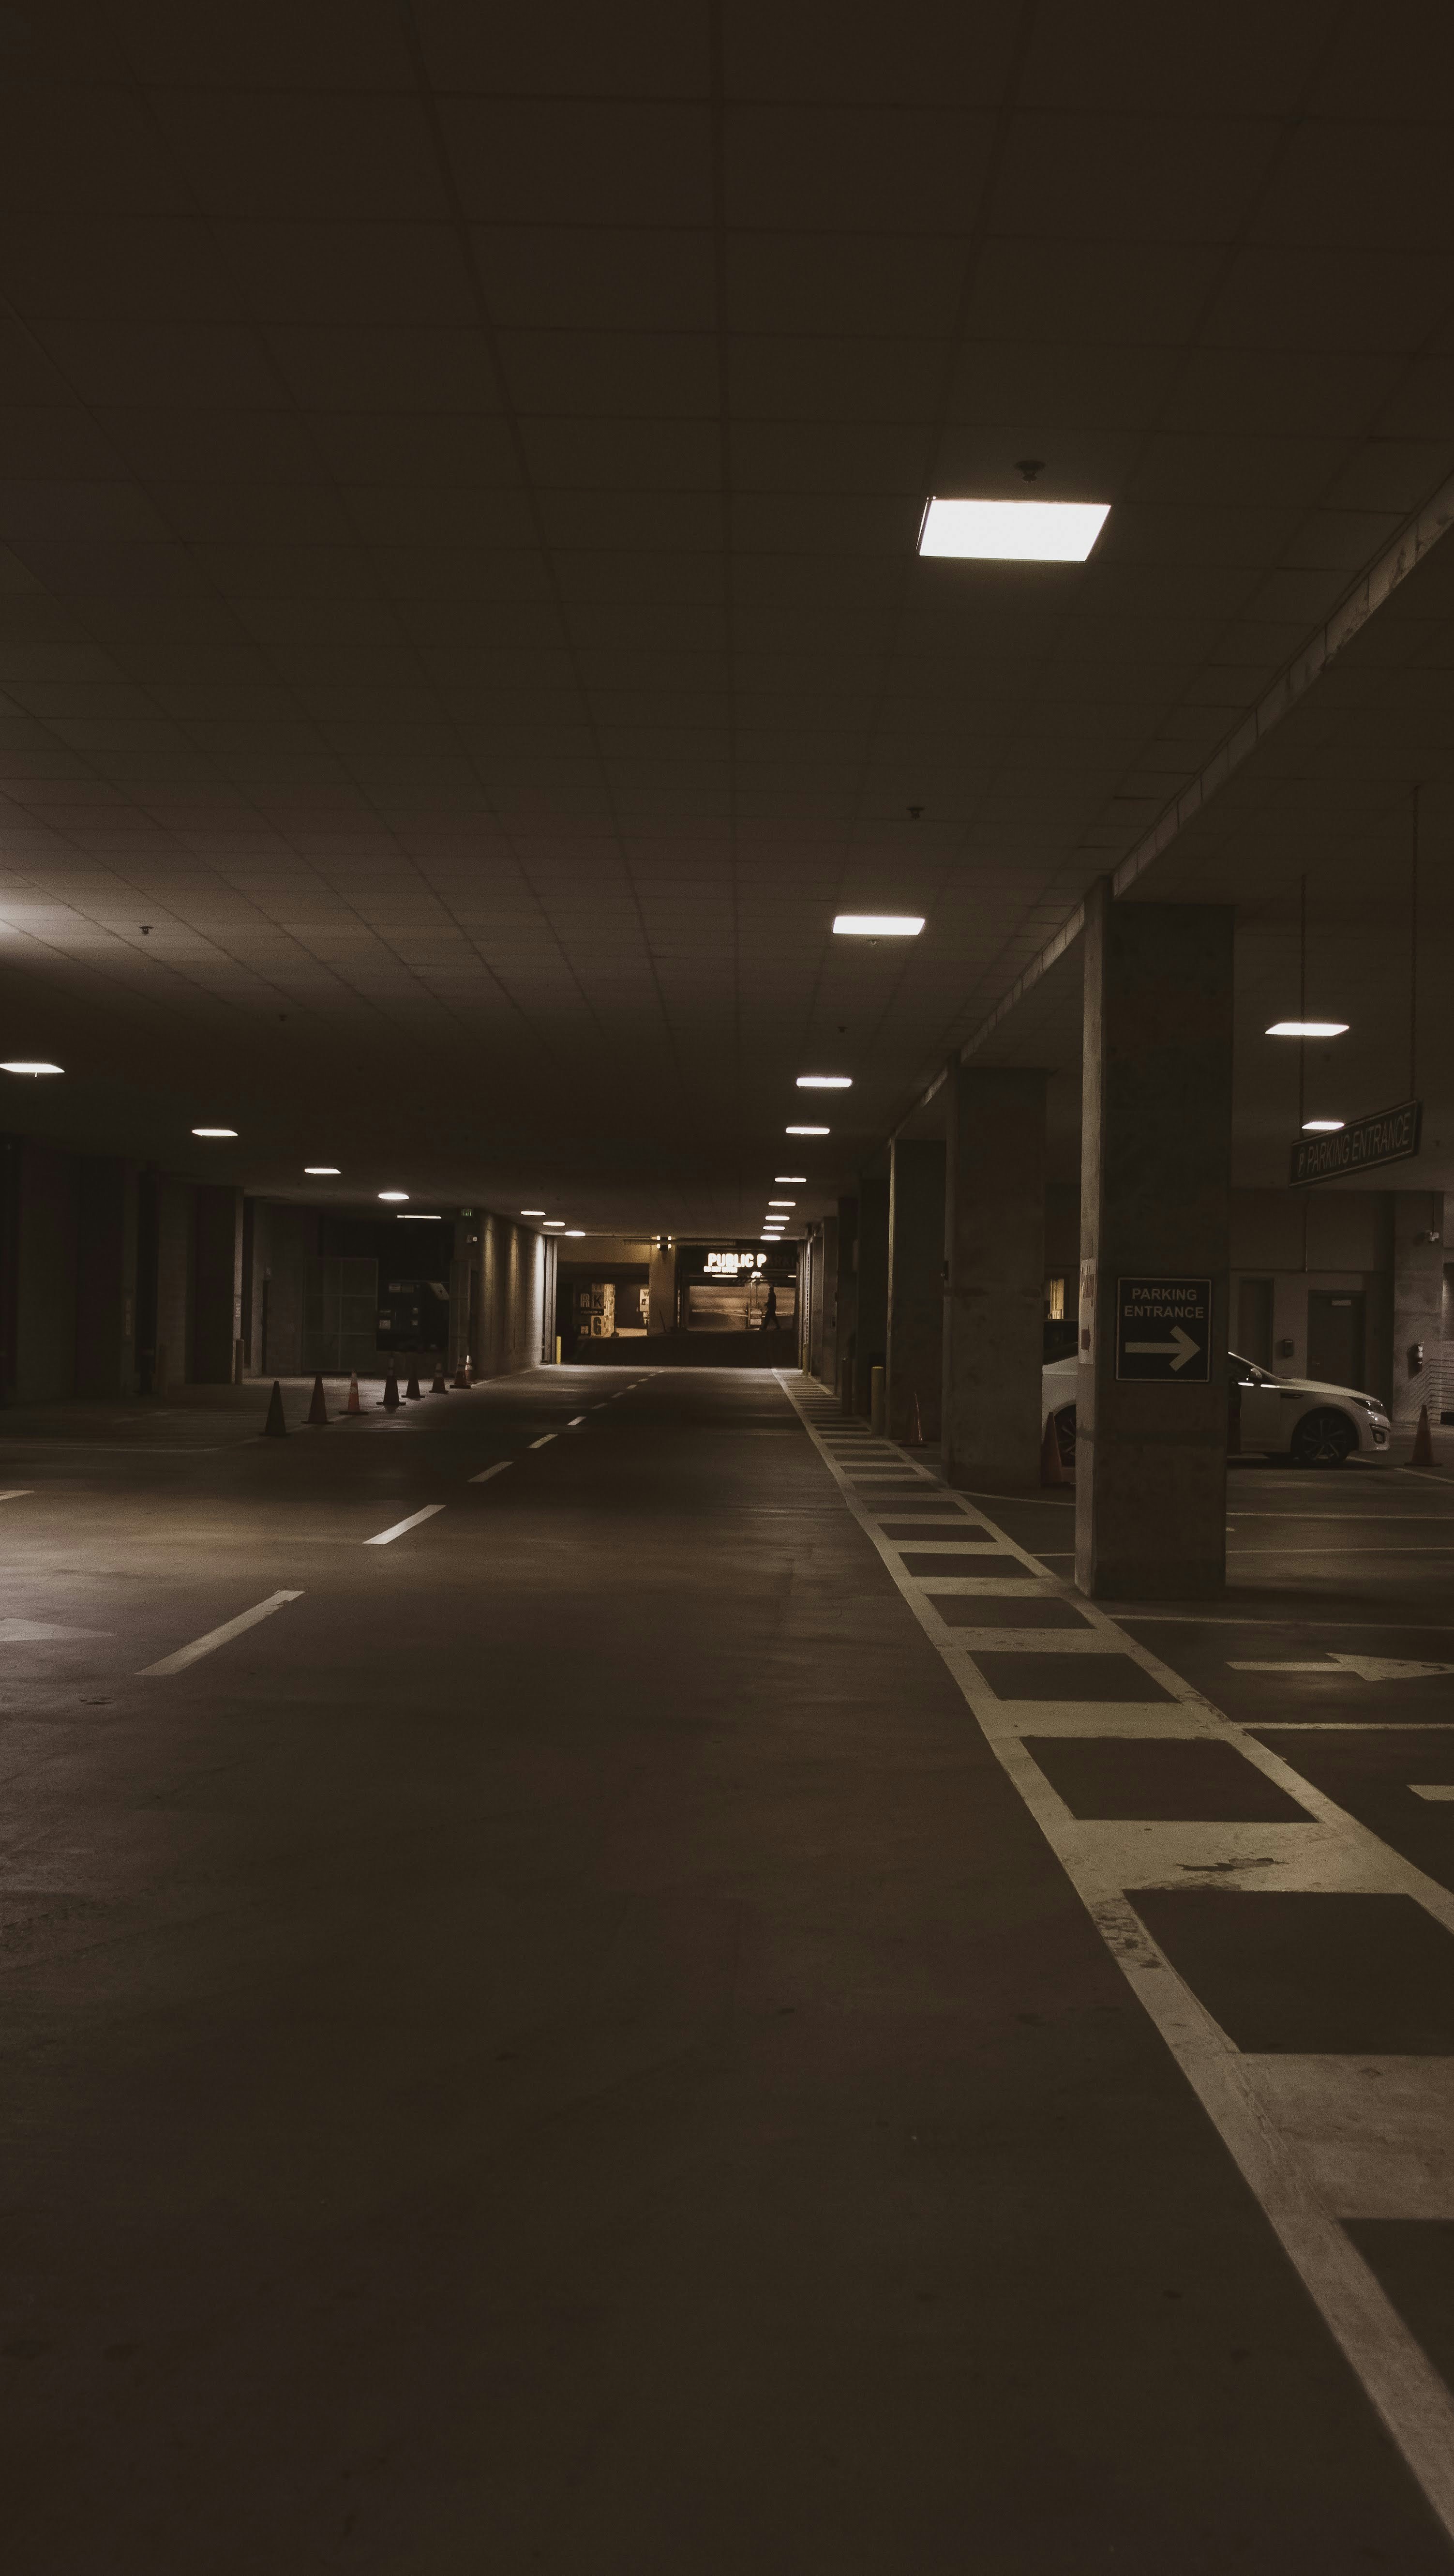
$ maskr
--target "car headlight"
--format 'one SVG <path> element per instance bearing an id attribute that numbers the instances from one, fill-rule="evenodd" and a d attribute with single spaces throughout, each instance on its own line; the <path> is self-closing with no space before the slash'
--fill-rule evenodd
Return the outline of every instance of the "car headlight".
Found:
<path id="1" fill-rule="evenodd" d="M 1351 1400 L 1362 1409 L 1376 1422 L 1387 1422 L 1387 1417 L 1380 1400 L 1355 1395 Z"/>

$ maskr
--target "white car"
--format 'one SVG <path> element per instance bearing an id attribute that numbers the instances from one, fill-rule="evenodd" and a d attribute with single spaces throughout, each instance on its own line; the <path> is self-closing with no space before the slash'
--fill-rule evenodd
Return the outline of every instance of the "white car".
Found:
<path id="1" fill-rule="evenodd" d="M 1374 1462 L 1387 1461 L 1391 1422 L 1381 1400 L 1374 1395 L 1303 1378 L 1281 1377 L 1229 1353 L 1230 1385 L 1239 1405 L 1236 1450 L 1288 1456 L 1302 1466 L 1339 1466 L 1355 1452 Z M 1049 1363 L 1042 1371 L 1042 1429 L 1053 1415 L 1062 1461 L 1070 1467 L 1075 1454 L 1075 1399 L 1078 1363 L 1073 1355 Z"/>

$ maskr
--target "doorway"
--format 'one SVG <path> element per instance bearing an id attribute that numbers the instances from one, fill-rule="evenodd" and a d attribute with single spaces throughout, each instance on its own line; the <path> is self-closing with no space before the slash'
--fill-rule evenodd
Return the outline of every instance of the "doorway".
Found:
<path id="1" fill-rule="evenodd" d="M 1273 1282 L 1271 1278 L 1244 1278 L 1238 1283 L 1236 1350 L 1238 1356 L 1266 1369 L 1271 1369 L 1273 1357 Z"/>
<path id="2" fill-rule="evenodd" d="M 1309 1291 L 1308 1302 L 1307 1373 L 1311 1379 L 1360 1390 L 1365 1384 L 1365 1297 L 1362 1291 Z"/>

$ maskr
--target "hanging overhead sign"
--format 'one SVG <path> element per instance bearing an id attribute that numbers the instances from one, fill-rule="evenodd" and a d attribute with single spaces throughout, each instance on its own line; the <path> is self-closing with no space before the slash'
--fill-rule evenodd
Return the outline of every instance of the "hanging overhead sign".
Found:
<path id="1" fill-rule="evenodd" d="M 1409 1158 L 1419 1151 L 1423 1103 L 1414 1100 L 1347 1122 L 1341 1129 L 1329 1134 L 1299 1135 L 1291 1147 L 1290 1185 L 1299 1186 L 1347 1176 Z"/>

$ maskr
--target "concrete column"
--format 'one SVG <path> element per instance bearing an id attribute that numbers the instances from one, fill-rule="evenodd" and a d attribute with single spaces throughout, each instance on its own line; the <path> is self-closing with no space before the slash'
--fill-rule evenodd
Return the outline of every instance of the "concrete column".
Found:
<path id="1" fill-rule="evenodd" d="M 1087 1595 L 1122 1598 L 1210 1598 L 1225 1582 L 1227 1297 L 1229 1261 L 1233 966 L 1232 908 L 1114 903 L 1103 879 L 1086 899 L 1081 1276 L 1082 1330 L 1077 1394 L 1076 1579 Z M 1210 1383 L 1116 1378 L 1117 1281 L 1137 1272 L 1212 1281 Z"/>
<path id="2" fill-rule="evenodd" d="M 943 1319 L 942 1457 L 945 1479 L 953 1487 L 986 1491 L 1039 1487 L 1045 1255 L 1045 1076 L 1043 1071 L 954 1065 L 948 1072 L 945 1230 L 948 1249 L 948 1286 Z"/>
<path id="3" fill-rule="evenodd" d="M 846 1381 L 851 1395 L 853 1359 L 856 1346 L 858 1287 L 856 1262 L 857 1257 L 858 1205 L 857 1197 L 843 1197 L 838 1200 L 836 1312 L 837 1319 L 835 1384 L 841 1393 Z"/>
<path id="4" fill-rule="evenodd" d="M 837 1385 L 839 1338 L 838 1294 L 839 1263 L 838 1220 L 836 1211 L 824 1218 L 820 1239 L 822 1279 L 823 1332 L 818 1375 L 824 1384 L 831 1387 Z"/>
<path id="5" fill-rule="evenodd" d="M 824 1271 L 823 1230 L 820 1222 L 814 1229 L 810 1239 L 811 1253 L 811 1273 L 807 1323 L 807 1371 L 813 1378 L 820 1378 L 822 1370 L 824 1341 Z"/>
<path id="6" fill-rule="evenodd" d="M 943 1342 L 945 1229 L 945 1146 L 939 1139 L 893 1139 L 890 1155 L 886 1360 L 886 1428 L 890 1440 L 932 1443 L 939 1438 Z"/>
<path id="7" fill-rule="evenodd" d="M 134 1353 L 138 1199 L 135 1166 L 113 1157 L 86 1157 L 79 1163 L 79 1222 L 75 1386 L 80 1396 L 117 1397 L 134 1392 L 136 1371 Z"/>
<path id="8" fill-rule="evenodd" d="M 867 1420 L 870 1407 L 870 1383 L 872 1367 L 887 1365 L 888 1301 L 889 1179 L 862 1178 L 858 1194 L 857 1282 L 857 1318 L 851 1410 Z"/>
<path id="9" fill-rule="evenodd" d="M 1438 1428 L 1441 1404 L 1441 1336 L 1445 1248 L 1442 1241 L 1444 1200 L 1441 1192 L 1405 1191 L 1392 1193 L 1392 1318 L 1391 1417 L 1396 1427 L 1414 1428 L 1421 1406 L 1428 1405 L 1432 1427 Z"/>
<path id="10" fill-rule="evenodd" d="M 195 1249 L 192 1276 L 191 1354 L 189 1375 L 196 1383 L 227 1384 L 233 1381 L 237 1346 L 241 1331 L 243 1193 L 228 1186 L 198 1184 L 195 1193 Z"/>
<path id="11" fill-rule="evenodd" d="M 648 1336 L 669 1334 L 676 1329 L 676 1252 L 666 1237 L 651 1241 L 648 1259 Z"/>

